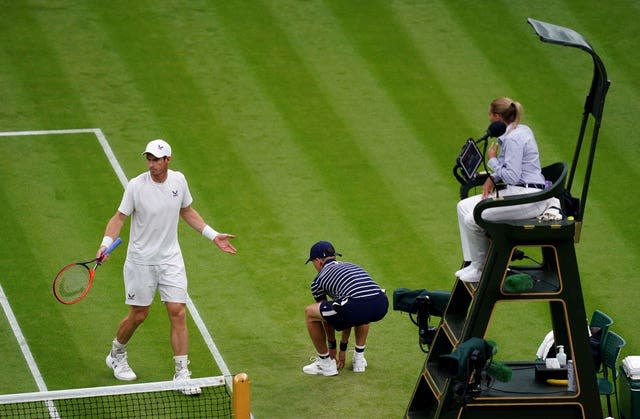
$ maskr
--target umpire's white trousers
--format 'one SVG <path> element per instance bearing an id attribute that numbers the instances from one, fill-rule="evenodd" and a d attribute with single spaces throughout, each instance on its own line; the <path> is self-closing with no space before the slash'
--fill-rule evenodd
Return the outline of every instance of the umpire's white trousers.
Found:
<path id="1" fill-rule="evenodd" d="M 489 241 L 483 229 L 475 223 L 473 212 L 475 207 L 482 199 L 481 195 L 474 195 L 458 202 L 457 207 L 457 211 L 461 242 L 464 260 L 472 262 L 481 269 L 484 264 L 484 260 L 489 246 Z M 543 201 L 525 204 L 487 209 L 482 213 L 483 219 L 490 221 L 514 220 L 535 218 L 544 212 L 548 205 L 547 200 Z M 500 191 L 500 195 L 504 196 L 539 192 L 539 189 L 514 186 L 509 185 L 507 188 Z"/>

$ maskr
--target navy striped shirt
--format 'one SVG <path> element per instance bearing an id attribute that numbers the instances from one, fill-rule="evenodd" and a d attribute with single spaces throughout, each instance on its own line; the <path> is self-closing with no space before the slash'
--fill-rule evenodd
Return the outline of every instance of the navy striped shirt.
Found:
<path id="1" fill-rule="evenodd" d="M 356 298 L 360 298 L 373 296 L 380 293 L 381 289 L 365 270 L 354 264 L 346 262 L 332 261 L 328 261 L 323 267 L 311 284 L 311 292 L 316 301 L 320 301 L 326 299 L 327 294 L 331 299 Z"/>

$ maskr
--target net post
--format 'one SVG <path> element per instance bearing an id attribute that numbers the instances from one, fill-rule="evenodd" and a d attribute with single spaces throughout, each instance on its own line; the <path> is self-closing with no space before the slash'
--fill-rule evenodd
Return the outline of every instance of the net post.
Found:
<path id="1" fill-rule="evenodd" d="M 234 376 L 233 383 L 232 406 L 232 414 L 235 419 L 248 419 L 251 417 L 250 408 L 250 381 L 248 375 L 245 373 L 239 373 Z"/>

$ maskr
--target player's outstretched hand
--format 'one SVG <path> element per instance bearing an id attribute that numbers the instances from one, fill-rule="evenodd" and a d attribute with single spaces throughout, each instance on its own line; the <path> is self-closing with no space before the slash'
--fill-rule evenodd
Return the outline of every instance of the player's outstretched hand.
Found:
<path id="1" fill-rule="evenodd" d="M 329 357 L 332 359 L 336 359 L 336 351 L 337 353 L 336 349 L 329 349 Z"/>
<path id="2" fill-rule="evenodd" d="M 236 248 L 230 243 L 230 239 L 237 237 L 232 234 L 223 233 L 219 233 L 213 240 L 216 245 L 224 252 L 232 254 L 236 254 L 237 252 Z"/>
<path id="3" fill-rule="evenodd" d="M 346 351 L 339 350 L 338 357 L 336 361 L 337 367 L 339 369 L 340 369 L 344 368 L 346 360 Z"/>
<path id="4" fill-rule="evenodd" d="M 338 359 L 336 359 L 336 365 L 338 368 L 340 370 L 344 368 L 344 365 L 347 359 L 347 354 L 345 351 L 342 351 L 338 352 Z"/>

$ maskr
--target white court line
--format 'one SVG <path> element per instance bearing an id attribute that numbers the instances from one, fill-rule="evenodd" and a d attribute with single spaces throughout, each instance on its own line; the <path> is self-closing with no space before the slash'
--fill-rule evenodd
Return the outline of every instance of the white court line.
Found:
<path id="1" fill-rule="evenodd" d="M 26 136 L 51 135 L 65 134 L 84 133 L 94 133 L 96 129 L 94 128 L 90 128 L 88 129 L 77 129 L 55 130 L 44 130 L 24 131 L 4 132 L 0 132 L 0 137 Z"/>
<path id="2" fill-rule="evenodd" d="M 14 334 L 29 368 L 38 388 L 39 391 L 44 392 L 48 391 L 48 389 L 28 345 L 10 305 L 1 285 L 0 286 L 0 303 L 2 306 L 8 321 Z M 49 410 L 50 418 L 57 419 L 60 417 L 54 403 L 50 400 L 45 400 L 45 404 Z"/>
<path id="3" fill-rule="evenodd" d="M 128 180 L 124 172 L 110 146 L 106 137 L 100 128 L 88 128 L 86 129 L 48 130 L 28 131 L 0 132 L 0 137 L 55 135 L 93 133 L 96 137 L 123 187 L 126 187 Z M 188 297 L 187 306 L 191 316 L 199 330 L 208 348 L 225 379 L 228 388 L 232 392 L 232 377 L 230 371 L 215 344 L 213 339 L 190 297 Z M 21 347 L 23 353 L 40 391 L 46 391 L 47 389 L 33 357 L 8 304 L 8 301 L 3 292 L 0 296 L 0 301 L 7 312 L 6 306 L 11 313 L 11 317 L 15 323 L 15 328 L 12 323 L 12 328 Z M 19 333 L 20 334 L 16 334 L 16 328 Z"/>
<path id="4" fill-rule="evenodd" d="M 47 387 L 39 370 L 19 325 L 1 285 L 0 286 L 0 303 L 3 308 L 8 321 L 19 345 L 24 357 L 26 360 L 32 375 L 33 376 L 37 386 L 40 391 L 48 391 Z"/>

